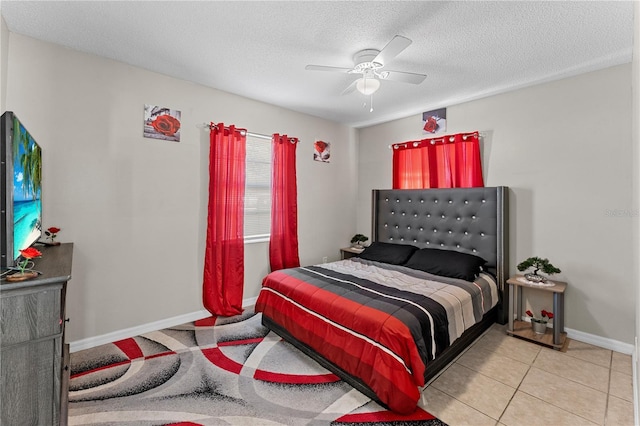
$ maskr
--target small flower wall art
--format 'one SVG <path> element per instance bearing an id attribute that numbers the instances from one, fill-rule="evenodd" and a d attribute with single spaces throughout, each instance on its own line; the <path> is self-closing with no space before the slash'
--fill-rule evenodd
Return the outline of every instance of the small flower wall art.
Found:
<path id="1" fill-rule="evenodd" d="M 314 153 L 313 160 L 328 163 L 330 162 L 330 142 L 318 141 L 314 141 Z"/>
<path id="2" fill-rule="evenodd" d="M 181 111 L 173 110 L 169 108 L 152 105 L 145 105 L 144 122 L 144 137 L 178 142 L 180 141 Z"/>
<path id="3" fill-rule="evenodd" d="M 440 109 L 424 112 L 422 117 L 423 133 L 434 135 L 440 134 L 446 132 L 446 108 L 442 108 Z"/>

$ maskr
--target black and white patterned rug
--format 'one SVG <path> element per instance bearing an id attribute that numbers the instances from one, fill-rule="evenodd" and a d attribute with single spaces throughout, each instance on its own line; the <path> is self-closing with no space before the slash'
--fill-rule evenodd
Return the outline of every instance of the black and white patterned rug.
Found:
<path id="1" fill-rule="evenodd" d="M 248 309 L 243 315 L 228 318 L 214 317 L 77 352 L 71 354 L 71 374 L 69 398 L 69 425 L 304 425 L 420 425 L 439 426 L 446 425 L 419 407 L 410 415 L 399 415 L 384 409 L 325 369 L 260 324 L 260 316 Z"/>

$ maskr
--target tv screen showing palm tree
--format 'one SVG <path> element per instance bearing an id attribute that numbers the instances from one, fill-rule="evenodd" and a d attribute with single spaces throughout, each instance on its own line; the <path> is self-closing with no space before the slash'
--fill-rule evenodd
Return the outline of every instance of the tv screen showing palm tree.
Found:
<path id="1" fill-rule="evenodd" d="M 21 250 L 29 247 L 41 237 L 42 202 L 41 197 L 42 159 L 41 149 L 14 114 L 13 133 L 13 167 L 14 171 L 13 180 L 13 231 L 14 259 L 18 258 Z"/>

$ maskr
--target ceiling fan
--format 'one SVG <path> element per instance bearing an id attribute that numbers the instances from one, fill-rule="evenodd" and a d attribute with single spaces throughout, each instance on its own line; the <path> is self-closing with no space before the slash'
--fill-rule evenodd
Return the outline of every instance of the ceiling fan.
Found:
<path id="1" fill-rule="evenodd" d="M 377 91 L 380 86 L 380 80 L 387 80 L 396 81 L 413 84 L 420 84 L 426 77 L 426 75 L 399 71 L 383 70 L 386 64 L 408 47 L 413 42 L 409 39 L 400 35 L 396 35 L 382 50 L 370 49 L 361 50 L 353 56 L 354 66 L 350 68 L 337 67 L 317 65 L 308 65 L 304 68 L 308 70 L 338 72 L 343 73 L 361 75 L 361 77 L 351 83 L 342 93 L 344 95 L 352 92 L 356 89 L 361 93 L 365 95 L 371 95 Z"/>

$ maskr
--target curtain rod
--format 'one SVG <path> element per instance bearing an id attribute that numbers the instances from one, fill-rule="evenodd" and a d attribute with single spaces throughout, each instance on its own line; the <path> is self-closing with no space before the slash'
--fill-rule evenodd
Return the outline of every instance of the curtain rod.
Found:
<path id="1" fill-rule="evenodd" d="M 414 147 L 417 147 L 419 143 L 423 140 L 431 140 L 431 144 L 434 144 L 438 142 L 444 142 L 446 138 L 453 138 L 453 135 L 443 135 L 445 136 L 430 138 L 426 138 L 419 141 L 413 141 L 397 143 L 392 144 L 388 145 L 388 149 L 393 149 L 394 145 L 406 147 L 409 144 L 413 144 Z M 475 132 L 459 133 L 463 135 L 463 139 L 466 140 L 467 137 L 477 135 L 478 138 L 482 138 L 486 137 L 484 132 L 473 131 Z M 451 142 L 454 139 L 450 139 Z"/>
<path id="2" fill-rule="evenodd" d="M 255 138 L 268 140 L 272 140 L 272 136 L 270 135 L 261 134 L 247 131 L 248 130 L 242 129 L 238 129 L 242 132 L 243 132 L 248 136 L 254 137 Z M 206 123 L 202 123 L 201 127 L 211 129 L 211 125 Z M 291 140 L 296 138 L 289 138 Z M 216 126 L 218 125 L 213 125 Z"/>

